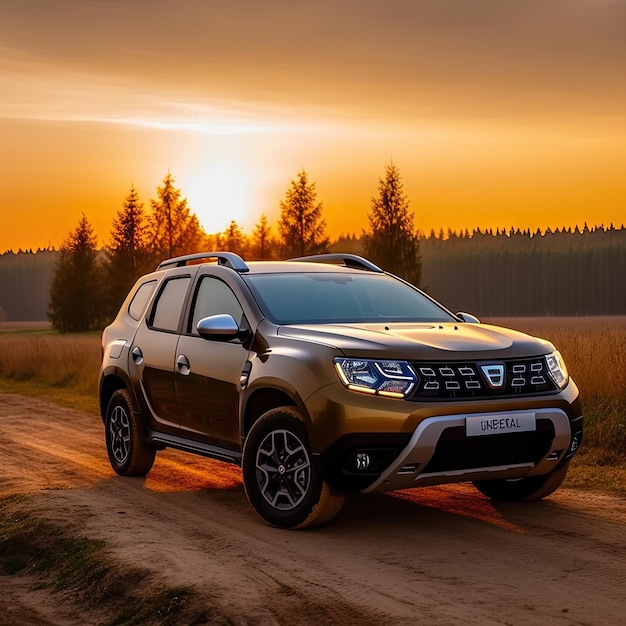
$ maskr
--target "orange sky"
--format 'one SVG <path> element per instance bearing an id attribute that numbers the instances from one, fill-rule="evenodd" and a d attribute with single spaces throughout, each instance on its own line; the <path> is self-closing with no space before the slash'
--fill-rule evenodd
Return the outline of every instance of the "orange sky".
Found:
<path id="1" fill-rule="evenodd" d="M 134 183 L 147 207 L 168 169 L 208 232 L 222 231 L 233 218 L 249 233 L 263 211 L 275 226 L 284 193 L 299 169 L 305 168 L 316 185 L 331 237 L 366 228 L 369 202 L 390 159 L 399 167 L 417 226 L 421 231 L 490 227 L 538 228 L 626 222 L 626 32 L 626 6 L 623 0 L 317 0 L 313 2 L 289 0 L 54 0 L 2 0 L 0 19 L 0 250 L 58 245 L 76 225 L 83 211 L 94 225 L 101 245 L 107 243 L 112 219 Z"/>

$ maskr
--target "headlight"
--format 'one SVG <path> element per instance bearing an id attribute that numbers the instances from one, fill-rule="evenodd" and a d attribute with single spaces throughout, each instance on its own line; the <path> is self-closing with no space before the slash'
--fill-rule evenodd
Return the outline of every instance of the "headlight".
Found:
<path id="1" fill-rule="evenodd" d="M 545 357 L 549 375 L 559 389 L 563 389 L 568 383 L 569 378 L 567 368 L 563 359 L 559 351 L 555 351 Z"/>
<path id="2" fill-rule="evenodd" d="M 417 376 L 407 362 L 401 361 L 385 361 L 343 358 L 335 358 L 334 363 L 339 376 L 344 385 L 349 389 L 366 393 L 398 398 L 404 398 L 411 392 L 418 380 Z"/>

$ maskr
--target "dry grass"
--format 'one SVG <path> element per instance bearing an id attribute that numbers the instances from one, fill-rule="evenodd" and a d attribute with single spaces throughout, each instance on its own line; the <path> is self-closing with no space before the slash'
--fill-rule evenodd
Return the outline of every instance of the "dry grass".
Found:
<path id="1" fill-rule="evenodd" d="M 73 407 L 97 412 L 97 385 L 101 354 L 100 334 L 96 333 L 69 335 L 63 335 L 52 332 L 17 332 L 0 334 L 0 388 L 37 395 L 45 395 Z"/>

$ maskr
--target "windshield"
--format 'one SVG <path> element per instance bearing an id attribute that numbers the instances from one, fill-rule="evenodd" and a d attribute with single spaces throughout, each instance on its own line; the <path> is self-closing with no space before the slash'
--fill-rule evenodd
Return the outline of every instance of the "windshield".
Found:
<path id="1" fill-rule="evenodd" d="M 451 322 L 455 320 L 448 312 L 417 290 L 385 274 L 357 273 L 318 273 L 252 274 L 244 277 L 265 315 L 276 324 L 387 322 Z"/>

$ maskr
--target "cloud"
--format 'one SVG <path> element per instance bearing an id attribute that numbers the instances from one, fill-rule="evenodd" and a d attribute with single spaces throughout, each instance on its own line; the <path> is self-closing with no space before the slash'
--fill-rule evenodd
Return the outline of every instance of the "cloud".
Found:
<path id="1" fill-rule="evenodd" d="M 248 102 L 251 107 L 271 107 L 295 118 L 410 119 L 429 117 L 531 117 L 622 114 L 626 95 L 623 78 L 624 41 L 623 32 L 624 2 L 620 0 L 527 0 L 523 2 L 496 2 L 484 0 L 319 0 L 315 3 L 290 0 L 232 0 L 228 3 L 205 0 L 55 0 L 4 0 L 0 36 L 4 49 L 0 80 L 11 88 L 2 92 L 1 111 L 48 109 L 59 116 L 66 110 L 99 110 L 103 117 L 153 116 L 160 100 L 180 99 L 201 104 Z"/>

